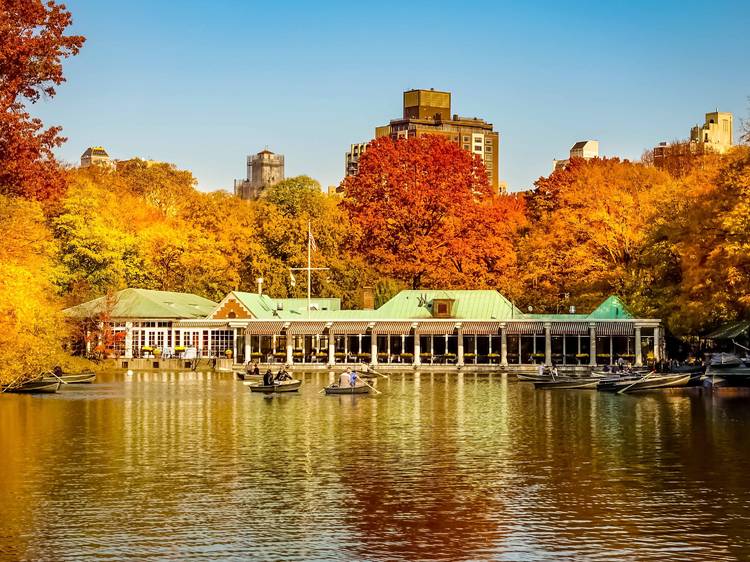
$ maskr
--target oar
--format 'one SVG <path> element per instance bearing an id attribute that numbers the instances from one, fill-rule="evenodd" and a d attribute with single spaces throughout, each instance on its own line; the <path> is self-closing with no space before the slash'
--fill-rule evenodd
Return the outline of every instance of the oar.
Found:
<path id="1" fill-rule="evenodd" d="M 621 394 L 625 392 L 631 388 L 633 386 L 639 383 L 644 381 L 653 374 L 656 372 L 652 371 L 650 372 L 640 379 L 638 379 L 631 384 L 624 388 L 618 391 L 617 394 Z"/>
<path id="2" fill-rule="evenodd" d="M 384 378 L 389 379 L 389 376 L 384 374 L 380 373 L 374 369 L 368 366 L 366 366 L 366 368 L 367 372 L 371 372 L 376 375 Z"/>
<path id="3" fill-rule="evenodd" d="M 379 391 L 369 384 L 363 379 L 359 377 L 356 378 L 360 380 L 377 394 L 383 394 L 381 393 L 383 392 Z"/>

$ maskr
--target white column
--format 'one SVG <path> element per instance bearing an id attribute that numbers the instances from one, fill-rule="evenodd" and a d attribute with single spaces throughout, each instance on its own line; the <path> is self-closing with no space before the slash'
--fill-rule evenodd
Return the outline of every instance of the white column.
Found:
<path id="1" fill-rule="evenodd" d="M 246 363 L 250 361 L 251 361 L 251 355 L 252 351 L 251 348 L 251 338 L 250 334 L 247 333 L 247 330 L 245 330 L 245 361 Z"/>
<path id="2" fill-rule="evenodd" d="M 207 352 L 207 356 L 211 357 L 212 343 L 212 331 L 209 327 L 209 329 L 207 329 L 208 340 L 207 341 L 208 348 Z"/>
<path id="3" fill-rule="evenodd" d="M 237 346 L 238 328 L 234 328 L 233 331 L 232 357 L 232 363 L 236 363 L 238 355 L 237 352 Z M 173 332 L 172 341 L 174 347 L 174 334 Z"/>
<path id="4" fill-rule="evenodd" d="M 363 336 L 362 334 L 358 334 L 358 354 L 360 357 L 362 353 L 364 353 L 363 349 L 362 348 L 362 342 Z"/>
<path id="5" fill-rule="evenodd" d="M 294 350 L 293 344 L 294 338 L 291 334 L 287 333 L 286 342 L 286 361 L 289 365 L 293 365 L 293 348 Z"/>
<path id="6" fill-rule="evenodd" d="M 654 350 L 654 358 L 656 362 L 662 359 L 661 346 L 660 329 L 658 326 L 654 328 L 654 344 L 653 342 Z"/>
<path id="7" fill-rule="evenodd" d="M 551 365 L 552 361 L 551 331 L 551 323 L 544 323 L 545 345 L 545 365 Z"/>
<path id="8" fill-rule="evenodd" d="M 589 366 L 596 366 L 596 352 L 597 354 L 596 345 L 596 326 L 593 322 L 589 324 L 590 350 L 590 355 Z"/>
<path id="9" fill-rule="evenodd" d="M 377 341 L 377 334 L 371 332 L 371 365 L 378 365 L 378 359 L 377 352 L 378 354 Z"/>
<path id="10" fill-rule="evenodd" d="M 635 352 L 634 350 L 635 357 L 635 366 L 639 367 L 642 366 L 642 361 L 641 338 L 641 327 L 637 325 L 634 329 L 635 335 Z"/>
<path id="11" fill-rule="evenodd" d="M 133 336 L 132 332 L 133 328 L 133 322 L 125 322 L 126 332 L 124 345 L 125 346 L 124 353 L 124 357 L 128 359 L 133 358 Z"/>
<path id="12" fill-rule="evenodd" d="M 328 364 L 333 366 L 336 362 L 335 355 L 335 334 L 329 334 L 329 341 Z"/>
<path id="13" fill-rule="evenodd" d="M 505 324 L 501 324 L 500 330 L 501 332 L 501 341 L 500 364 L 502 366 L 508 366 L 507 355 L 507 328 Z"/>
<path id="14" fill-rule="evenodd" d="M 459 328 L 457 338 L 457 366 L 461 368 L 464 364 L 464 351 L 463 332 Z"/>
<path id="15" fill-rule="evenodd" d="M 415 332 L 414 337 L 414 347 L 413 364 L 417 366 L 421 365 L 421 359 L 420 355 L 421 351 L 420 336 L 419 334 Z"/>
<path id="16" fill-rule="evenodd" d="M 387 336 L 387 345 L 386 349 L 387 357 L 386 363 L 390 363 L 392 362 L 391 357 L 392 352 L 391 345 L 391 336 L 389 333 Z"/>

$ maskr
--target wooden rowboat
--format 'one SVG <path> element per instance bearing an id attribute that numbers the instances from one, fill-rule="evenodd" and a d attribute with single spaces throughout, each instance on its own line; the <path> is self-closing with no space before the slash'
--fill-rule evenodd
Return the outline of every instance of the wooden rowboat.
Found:
<path id="1" fill-rule="evenodd" d="M 53 381 L 47 381 L 43 379 L 37 379 L 16 385 L 3 387 L 2 391 L 9 393 L 55 393 L 60 389 L 61 382 L 57 380 Z"/>
<path id="2" fill-rule="evenodd" d="M 592 389 L 596 388 L 600 380 L 599 378 L 559 378 L 556 380 L 534 382 L 535 389 L 563 389 L 567 390 L 578 389 Z"/>
<path id="3" fill-rule="evenodd" d="M 271 385 L 265 385 L 260 383 L 256 383 L 247 385 L 251 392 L 265 393 L 268 394 L 273 393 L 294 392 L 298 391 L 302 383 L 302 380 L 291 379 L 293 380 L 282 381 L 276 382 Z"/>
<path id="4" fill-rule="evenodd" d="M 615 383 L 614 390 L 619 393 L 623 393 L 659 389 L 684 387 L 687 386 L 691 378 L 691 374 L 674 374 L 668 375 L 647 376 L 635 381 L 624 381 Z"/>
<path id="5" fill-rule="evenodd" d="M 324 390 L 326 395 L 344 395 L 363 394 L 367 394 L 370 392 L 370 388 L 366 385 L 360 386 L 347 386 L 341 387 L 337 385 L 332 385 L 324 388 Z"/>
<path id="6" fill-rule="evenodd" d="M 262 375 L 260 374 L 257 375 L 245 372 L 246 371 L 235 371 L 235 374 L 238 380 L 243 381 L 259 381 L 262 379 Z"/>
<path id="7" fill-rule="evenodd" d="M 91 384 L 96 378 L 96 374 L 92 371 L 87 371 L 87 372 L 64 374 L 58 376 L 52 375 L 45 375 L 43 380 L 49 382 L 54 382 L 59 380 L 62 384 Z"/>

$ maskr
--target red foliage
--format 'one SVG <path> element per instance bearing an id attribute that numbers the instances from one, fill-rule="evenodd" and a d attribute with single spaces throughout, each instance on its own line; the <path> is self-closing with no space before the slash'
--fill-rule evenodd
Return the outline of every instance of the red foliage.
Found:
<path id="1" fill-rule="evenodd" d="M 523 219 L 523 204 L 514 197 L 498 197 L 491 188 L 481 161 L 457 145 L 439 136 L 426 136 L 395 141 L 385 137 L 373 141 L 360 161 L 358 175 L 346 178 L 343 185 L 346 195 L 342 205 L 348 211 L 352 221 L 362 232 L 358 250 L 383 273 L 409 283 L 414 289 L 431 284 L 444 287 L 476 287 L 490 285 L 492 274 L 503 270 L 516 261 L 511 236 Z"/>
<path id="2" fill-rule="evenodd" d="M 25 103 L 36 103 L 42 96 L 51 97 L 55 95 L 55 86 L 63 82 L 62 59 L 77 54 L 85 39 L 80 36 L 65 36 L 65 30 L 71 23 L 71 15 L 63 5 L 50 1 L 45 4 L 40 0 L 0 0 L 0 100 L 0 192 L 44 201 L 56 198 L 64 188 L 64 179 L 53 157 L 52 149 L 65 141 L 59 134 L 59 127 L 44 129 L 41 121 L 30 116 L 25 109 Z"/>

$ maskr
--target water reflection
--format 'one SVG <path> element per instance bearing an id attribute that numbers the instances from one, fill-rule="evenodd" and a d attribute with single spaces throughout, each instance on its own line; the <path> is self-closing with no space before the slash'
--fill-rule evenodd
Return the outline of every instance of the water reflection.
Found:
<path id="1" fill-rule="evenodd" d="M 257 396 L 229 376 L 198 373 L 147 373 L 102 375 L 93 387 L 67 387 L 58 396 L 0 396 L 0 558 L 148 558 L 179 559 L 253 556 L 260 559 L 475 560 L 538 560 L 554 558 L 657 560 L 750 558 L 749 395 L 727 389 L 712 394 L 696 389 L 631 396 L 583 392 L 538 391 L 500 375 L 423 373 L 395 373 L 376 382 L 383 395 L 323 396 L 318 391 L 334 379 L 333 373 L 307 373 L 299 395 Z"/>

